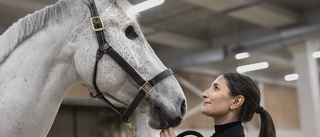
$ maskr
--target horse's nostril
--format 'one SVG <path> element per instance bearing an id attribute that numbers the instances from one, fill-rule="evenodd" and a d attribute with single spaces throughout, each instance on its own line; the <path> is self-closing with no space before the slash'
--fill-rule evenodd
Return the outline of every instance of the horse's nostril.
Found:
<path id="1" fill-rule="evenodd" d="M 154 109 L 155 112 L 161 114 L 162 113 L 160 107 L 158 106 L 157 105 Z"/>
<path id="2" fill-rule="evenodd" d="M 173 120 L 176 121 L 177 121 L 179 124 L 181 120 L 182 122 L 182 117 L 177 117 Z"/>
<path id="3" fill-rule="evenodd" d="M 186 104 L 185 100 L 183 100 L 181 106 L 181 108 L 180 112 L 181 110 L 181 115 L 184 116 L 186 112 Z"/>

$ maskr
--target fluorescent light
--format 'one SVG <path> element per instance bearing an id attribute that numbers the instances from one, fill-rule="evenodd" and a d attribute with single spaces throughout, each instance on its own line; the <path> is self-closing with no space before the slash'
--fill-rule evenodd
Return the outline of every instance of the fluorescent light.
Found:
<path id="1" fill-rule="evenodd" d="M 239 53 L 235 55 L 235 58 L 238 60 L 250 57 L 250 54 L 247 52 L 241 52 L 243 53 Z"/>
<path id="2" fill-rule="evenodd" d="M 145 10 L 149 9 L 162 4 L 162 2 L 163 4 L 165 0 L 147 0 L 147 1 L 137 4 L 133 6 L 129 9 L 129 12 L 138 13 Z"/>
<path id="3" fill-rule="evenodd" d="M 320 58 L 320 51 L 315 51 L 317 52 L 313 52 L 312 57 L 315 58 Z"/>
<path id="4" fill-rule="evenodd" d="M 236 69 L 238 73 L 242 73 L 252 71 L 263 69 L 268 68 L 269 64 L 268 62 L 259 62 L 261 63 L 247 64 L 249 65 L 238 66 Z"/>
<path id="5" fill-rule="evenodd" d="M 298 79 L 299 77 L 299 75 L 295 73 L 293 74 L 289 74 L 284 77 L 285 80 L 288 81 L 293 81 Z"/>

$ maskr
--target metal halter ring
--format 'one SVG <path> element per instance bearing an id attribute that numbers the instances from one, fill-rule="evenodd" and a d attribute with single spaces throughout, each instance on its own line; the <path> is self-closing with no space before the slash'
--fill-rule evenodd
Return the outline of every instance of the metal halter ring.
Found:
<path id="1" fill-rule="evenodd" d="M 140 92 L 142 90 L 147 94 L 151 93 L 152 92 L 154 88 L 149 82 L 150 81 L 145 81 L 145 83 L 140 87 L 139 88 Z M 148 87 L 148 89 L 144 88 L 147 87 Z"/>

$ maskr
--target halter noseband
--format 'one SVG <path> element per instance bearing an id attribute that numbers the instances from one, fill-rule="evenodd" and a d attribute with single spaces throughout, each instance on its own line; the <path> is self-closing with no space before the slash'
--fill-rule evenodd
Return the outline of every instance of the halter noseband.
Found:
<path id="1" fill-rule="evenodd" d="M 105 29 L 101 18 L 99 17 L 97 9 L 95 5 L 95 4 L 94 0 L 89 6 L 92 18 L 90 19 L 93 30 L 96 32 L 96 35 L 99 47 L 96 54 L 96 59 L 94 67 L 93 78 L 93 86 L 96 92 L 94 95 L 94 93 L 90 93 L 91 97 L 100 99 L 104 102 L 116 112 L 120 115 L 121 115 L 122 120 L 127 123 L 127 124 L 132 131 L 135 137 L 135 129 L 132 124 L 132 122 L 128 121 L 130 117 L 134 111 L 140 103 L 146 94 L 147 94 L 153 91 L 153 86 L 154 86 L 159 82 L 169 76 L 173 74 L 173 72 L 169 68 L 165 70 L 148 81 L 143 79 L 116 51 L 111 47 L 110 43 L 106 41 L 104 33 L 104 29 Z M 139 88 L 139 92 L 134 99 L 127 109 L 123 112 L 117 107 L 114 105 L 107 99 L 104 96 L 98 88 L 96 83 L 97 71 L 99 61 L 104 54 L 108 54 L 135 80 L 140 87 Z"/>

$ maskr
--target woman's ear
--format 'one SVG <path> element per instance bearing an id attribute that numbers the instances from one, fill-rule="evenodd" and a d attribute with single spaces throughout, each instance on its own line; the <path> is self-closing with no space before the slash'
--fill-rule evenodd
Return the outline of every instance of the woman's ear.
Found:
<path id="1" fill-rule="evenodd" d="M 231 111 L 232 110 L 240 108 L 243 103 L 244 103 L 245 99 L 242 95 L 237 95 L 239 96 L 236 96 L 234 101 L 230 107 Z"/>

